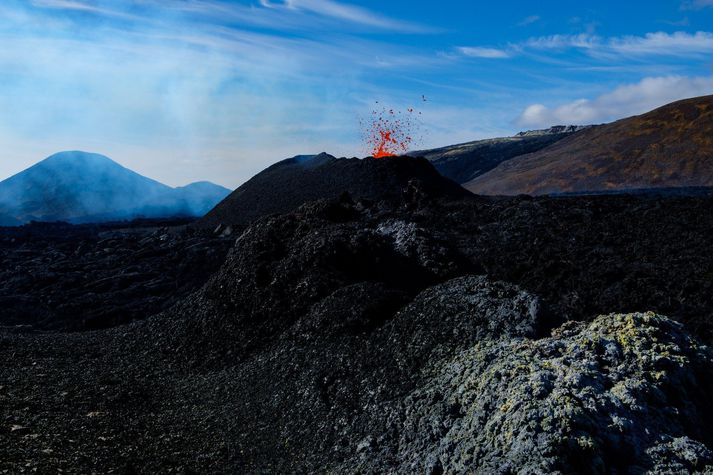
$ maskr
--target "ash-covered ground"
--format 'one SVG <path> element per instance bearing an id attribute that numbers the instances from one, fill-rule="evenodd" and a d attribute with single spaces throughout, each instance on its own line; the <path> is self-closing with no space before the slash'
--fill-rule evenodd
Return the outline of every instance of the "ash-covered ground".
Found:
<path id="1" fill-rule="evenodd" d="M 0 227 L 0 326 L 8 328 L 20 326 L 23 331 L 74 331 L 111 327 L 153 315 L 169 307 L 201 286 L 222 264 L 233 239 L 207 232 L 197 232 L 185 227 L 193 221 L 164 219 L 75 226 L 65 223 L 34 223 L 19 227 Z"/>
<path id="2" fill-rule="evenodd" d="M 711 395 L 713 299 L 712 197 L 618 196 L 541 198 L 445 198 L 410 183 L 399 200 L 332 199 L 309 203 L 290 213 L 262 218 L 229 240 L 231 248 L 221 266 L 202 287 L 184 297 L 165 294 L 165 302 L 178 302 L 151 318 L 99 331 L 66 333 L 5 329 L 0 334 L 0 471 L 103 473 L 584 473 L 682 473 L 713 470 Z M 225 242 L 208 233 L 182 236 L 220 254 Z M 114 237 L 134 243 L 149 237 L 160 242 L 161 235 Z M 105 294 L 107 310 L 116 304 Z"/>

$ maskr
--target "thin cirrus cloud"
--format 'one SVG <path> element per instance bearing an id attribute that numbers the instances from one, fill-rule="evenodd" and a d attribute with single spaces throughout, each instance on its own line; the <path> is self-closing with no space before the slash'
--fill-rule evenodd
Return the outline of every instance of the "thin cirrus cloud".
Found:
<path id="1" fill-rule="evenodd" d="M 98 7 L 98 6 L 78 0 L 31 0 L 30 4 L 36 7 L 43 8 L 66 10 L 91 13 L 107 16 L 135 20 L 139 20 L 140 17 L 114 9 Z"/>
<path id="2" fill-rule="evenodd" d="M 523 27 L 536 23 L 542 19 L 539 15 L 531 15 L 521 20 L 517 25 Z"/>
<path id="3" fill-rule="evenodd" d="M 601 46 L 601 38 L 589 34 L 583 33 L 575 35 L 564 35 L 558 34 L 539 37 L 534 37 L 529 39 L 523 43 L 512 46 L 516 49 L 564 49 L 568 48 L 591 49 Z"/>
<path id="4" fill-rule="evenodd" d="M 542 128 L 560 124 L 588 124 L 606 122 L 614 119 L 643 113 L 669 102 L 690 97 L 704 95 L 713 93 L 713 76 L 705 77 L 665 76 L 661 77 L 647 77 L 636 83 L 621 86 L 592 100 L 580 99 L 554 107 L 548 107 L 542 104 L 534 104 L 527 107 L 516 120 L 517 124 L 523 127 Z"/>
<path id="5" fill-rule="evenodd" d="M 250 5 L 245 5 L 223 0 L 189 0 L 178 2 L 165 2 L 158 0 L 143 0 L 135 3 L 135 7 L 149 10 L 147 14 L 172 11 L 187 14 L 194 14 L 221 19 L 230 19 L 246 24 L 282 29 L 286 28 L 315 27 L 314 20 L 319 17 L 351 23 L 357 25 L 403 33 L 435 33 L 436 29 L 424 25 L 398 20 L 377 14 L 365 8 L 333 0 L 287 0 L 281 1 L 259 0 L 259 5 L 270 12 L 266 14 Z M 100 7 L 96 3 L 83 0 L 31 0 L 31 4 L 37 7 L 92 13 L 103 15 L 137 20 L 142 18 L 122 11 L 120 3 L 116 8 Z M 295 17 L 294 13 L 302 13 L 310 16 Z M 103 2 L 115 6 L 112 2 Z"/>
<path id="6" fill-rule="evenodd" d="M 603 38 L 592 35 L 556 35 L 530 39 L 524 44 L 524 48 L 541 49 L 566 49 L 571 48 L 584 50 L 592 55 L 662 56 L 698 55 L 713 53 L 713 33 L 700 31 L 695 33 L 679 32 L 670 33 L 660 32 L 648 33 L 643 36 L 627 36 L 608 38 Z"/>
<path id="7" fill-rule="evenodd" d="M 459 47 L 458 50 L 462 55 L 469 57 L 476 58 L 499 59 L 509 58 L 511 55 L 508 51 L 501 49 L 481 47 Z"/>
<path id="8" fill-rule="evenodd" d="M 662 32 L 647 33 L 643 36 L 626 36 L 606 38 L 591 34 L 563 35 L 558 34 L 531 38 L 523 42 L 509 45 L 505 48 L 460 47 L 456 49 L 463 55 L 469 57 L 494 58 L 509 58 L 532 51 L 561 51 L 574 49 L 582 51 L 591 56 L 611 57 L 616 56 L 699 56 L 713 53 L 713 33 L 702 31 L 693 33 L 683 32 L 666 33 Z"/>
<path id="9" fill-rule="evenodd" d="M 613 39 L 608 46 L 615 52 L 626 54 L 645 55 L 658 55 L 665 54 L 669 55 L 690 54 L 706 54 L 713 53 L 713 33 L 699 31 L 694 34 L 679 32 L 671 34 L 660 32 L 647 34 L 643 37 L 635 37 L 633 36 Z"/>
<path id="10" fill-rule="evenodd" d="M 85 11 L 89 11 L 101 13 L 106 13 L 110 10 L 100 8 L 81 1 L 69 0 L 31 0 L 30 3 L 35 6 L 40 7 L 72 10 Z"/>
<path id="11" fill-rule="evenodd" d="M 260 0 L 261 6 L 271 9 L 287 9 L 307 12 L 350 22 L 366 26 L 394 31 L 414 33 L 433 32 L 431 28 L 390 18 L 376 14 L 364 8 L 332 0 L 285 0 L 281 2 L 269 0 Z"/>
<path id="12" fill-rule="evenodd" d="M 713 0 L 685 0 L 681 5 L 682 10 L 699 10 L 704 8 L 713 7 Z"/>

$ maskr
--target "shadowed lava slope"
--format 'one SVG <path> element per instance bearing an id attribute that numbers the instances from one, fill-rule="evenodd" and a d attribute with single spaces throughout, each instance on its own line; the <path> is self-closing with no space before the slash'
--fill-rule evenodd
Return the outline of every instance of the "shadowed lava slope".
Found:
<path id="1" fill-rule="evenodd" d="M 627 196 L 443 200 L 412 185 L 399 201 L 325 200 L 305 205 L 291 213 L 259 219 L 237 239 L 223 266 L 202 289 L 153 319 L 110 330 L 70 335 L 0 333 L 0 470 L 39 470 L 234 473 L 530 473 L 694 472 L 713 469 L 710 401 L 712 356 L 689 332 L 710 341 L 713 252 L 707 242 L 713 228 L 710 197 Z M 649 309 L 675 317 L 686 326 L 652 313 L 596 315 Z M 549 334 L 567 318 L 584 321 L 567 323 Z"/>
<path id="2" fill-rule="evenodd" d="M 324 153 L 315 156 L 303 155 L 281 161 L 259 173 L 232 193 L 198 222 L 196 226 L 215 227 L 220 224 L 245 226 L 257 218 L 265 215 L 290 212 L 304 203 L 320 199 L 334 198 L 345 192 L 356 198 L 391 200 L 399 198 L 404 187 L 412 180 L 418 180 L 424 190 L 445 196 L 458 197 L 469 194 L 458 185 L 443 177 L 425 160 L 406 157 L 394 157 L 387 160 L 370 158 L 362 159 L 337 158 Z"/>
<path id="3" fill-rule="evenodd" d="M 682 187 L 713 186 L 713 96 L 705 96 L 672 103 L 645 114 L 590 128 L 558 142 L 536 153 L 521 156 L 505 162 L 489 172 L 463 185 L 473 193 L 493 195 L 544 194 L 567 192 L 591 192 L 615 190 Z"/>

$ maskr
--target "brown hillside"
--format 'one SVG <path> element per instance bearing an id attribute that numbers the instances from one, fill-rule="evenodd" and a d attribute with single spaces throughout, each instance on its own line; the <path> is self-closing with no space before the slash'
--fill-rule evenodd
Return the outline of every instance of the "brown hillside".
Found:
<path id="1" fill-rule="evenodd" d="M 475 193 L 492 195 L 539 194 L 698 186 L 713 186 L 713 95 L 675 102 L 645 114 L 588 129 L 564 139 L 542 150 L 506 161 L 491 171 L 465 184 L 466 188 Z"/>

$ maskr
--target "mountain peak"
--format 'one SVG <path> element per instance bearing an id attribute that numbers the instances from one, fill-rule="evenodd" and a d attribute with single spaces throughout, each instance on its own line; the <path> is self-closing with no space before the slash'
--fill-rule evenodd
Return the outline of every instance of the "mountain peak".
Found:
<path id="1" fill-rule="evenodd" d="M 119 165 L 119 164 L 108 157 L 101 154 L 75 150 L 76 151 L 64 151 L 53 154 L 48 157 L 40 163 L 47 162 L 67 162 L 65 163 L 77 162 L 90 163 L 88 162 L 101 163 L 109 163 Z"/>
<path id="2" fill-rule="evenodd" d="M 33 220 L 83 222 L 129 219 L 141 217 L 201 216 L 231 192 L 226 188 L 204 182 L 175 189 L 134 172 L 103 155 L 81 151 L 64 151 L 52 155 L 23 171 L 5 180 L 0 182 L 0 224 L 17 224 Z"/>

